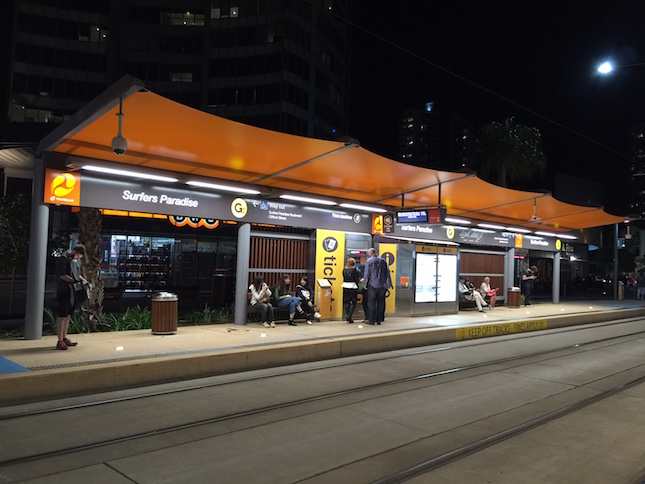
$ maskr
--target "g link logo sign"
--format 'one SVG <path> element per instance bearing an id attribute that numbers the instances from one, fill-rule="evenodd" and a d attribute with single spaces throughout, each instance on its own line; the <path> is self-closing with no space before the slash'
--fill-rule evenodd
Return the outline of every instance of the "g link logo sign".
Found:
<path id="1" fill-rule="evenodd" d="M 73 173 L 47 169 L 46 174 L 44 201 L 46 203 L 65 205 L 79 206 L 80 202 L 80 175 Z"/>
<path id="2" fill-rule="evenodd" d="M 240 219 L 245 217 L 248 212 L 248 206 L 245 200 L 241 198 L 237 198 L 232 201 L 231 207 L 231 211 L 234 217 Z"/>

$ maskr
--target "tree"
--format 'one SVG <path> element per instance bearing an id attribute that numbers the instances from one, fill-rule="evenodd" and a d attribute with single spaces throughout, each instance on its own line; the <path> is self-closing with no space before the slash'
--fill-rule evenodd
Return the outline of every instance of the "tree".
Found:
<path id="1" fill-rule="evenodd" d="M 590 260 L 596 263 L 598 270 L 601 275 L 606 275 L 613 274 L 614 256 L 614 248 L 612 243 L 610 243 L 590 253 Z M 636 269 L 636 256 L 632 249 L 634 242 L 629 240 L 624 248 L 618 249 L 618 273 L 625 274 L 633 273 Z"/>
<path id="2" fill-rule="evenodd" d="M 0 244 L 0 272 L 11 273 L 11 283 L 9 296 L 8 313 L 13 315 L 13 301 L 15 290 L 15 278 L 17 272 L 25 272 L 27 266 L 29 247 L 31 203 L 29 196 L 19 194 L 14 196 L 0 198 L 0 232 L 3 240 Z"/>
<path id="3" fill-rule="evenodd" d="M 102 258 L 101 230 L 102 226 L 102 217 L 99 209 L 81 207 L 78 212 L 80 241 L 86 246 L 86 253 L 83 260 L 83 265 L 86 279 L 92 284 L 88 300 L 83 307 L 84 317 L 90 331 L 97 331 L 105 324 L 103 314 L 104 287 L 99 275 Z"/>
<path id="4" fill-rule="evenodd" d="M 530 181 L 536 176 L 543 177 L 546 165 L 546 158 L 542 151 L 541 135 L 538 129 L 519 124 L 511 117 L 502 122 L 490 122 L 478 128 L 469 155 L 473 167 L 482 178 L 503 187 L 507 187 L 509 183 L 520 183 Z"/>

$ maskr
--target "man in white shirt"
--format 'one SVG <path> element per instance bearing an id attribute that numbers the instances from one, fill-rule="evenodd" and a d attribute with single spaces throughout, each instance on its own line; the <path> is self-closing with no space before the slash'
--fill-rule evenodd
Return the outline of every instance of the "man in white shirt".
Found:
<path id="1" fill-rule="evenodd" d="M 477 307 L 479 312 L 484 312 L 483 307 L 487 306 L 487 304 L 484 300 L 479 291 L 469 289 L 465 282 L 465 278 L 461 276 L 459 278 L 459 292 L 466 300 L 471 301 L 475 301 Z"/>

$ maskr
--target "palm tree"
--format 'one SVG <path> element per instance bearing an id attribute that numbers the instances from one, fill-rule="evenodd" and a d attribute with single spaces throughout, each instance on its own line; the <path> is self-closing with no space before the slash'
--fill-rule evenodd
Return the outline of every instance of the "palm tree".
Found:
<path id="1" fill-rule="evenodd" d="M 546 158 L 542 151 L 541 135 L 538 129 L 519 124 L 511 117 L 502 122 L 491 122 L 478 128 L 471 151 L 470 157 L 473 163 L 473 167 L 482 178 L 503 187 L 507 187 L 509 182 L 518 183 L 529 181 L 544 174 L 546 163 Z"/>
<path id="2" fill-rule="evenodd" d="M 90 331 L 97 331 L 104 323 L 103 312 L 104 286 L 99 276 L 100 266 L 102 259 L 102 248 L 101 239 L 102 217 L 99 209 L 81 207 L 78 213 L 80 239 L 86 248 L 86 252 L 83 262 L 86 279 L 92 284 L 88 300 L 85 304 L 83 310 L 86 322 Z"/>

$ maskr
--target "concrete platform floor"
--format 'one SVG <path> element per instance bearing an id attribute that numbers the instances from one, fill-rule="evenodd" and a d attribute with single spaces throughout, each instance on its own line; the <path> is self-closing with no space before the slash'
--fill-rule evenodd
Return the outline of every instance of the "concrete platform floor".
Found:
<path id="1" fill-rule="evenodd" d="M 462 311 L 457 314 L 426 317 L 387 317 L 383 325 L 375 326 L 360 323 L 348 324 L 343 321 L 325 321 L 307 325 L 303 321 L 294 327 L 283 324 L 267 329 L 256 323 L 240 326 L 225 324 L 179 327 L 174 335 L 153 335 L 150 330 L 81 334 L 71 337 L 80 344 L 65 351 L 55 350 L 56 336 L 44 336 L 41 340 L 0 339 L 0 405 L 4 406 L 53 398 L 120 389 L 207 376 L 371 353 L 468 339 L 626 318 L 645 316 L 645 302 L 632 300 L 618 301 L 591 301 L 536 304 L 529 308 L 498 307 L 495 311 L 480 313 L 475 310 Z"/>

